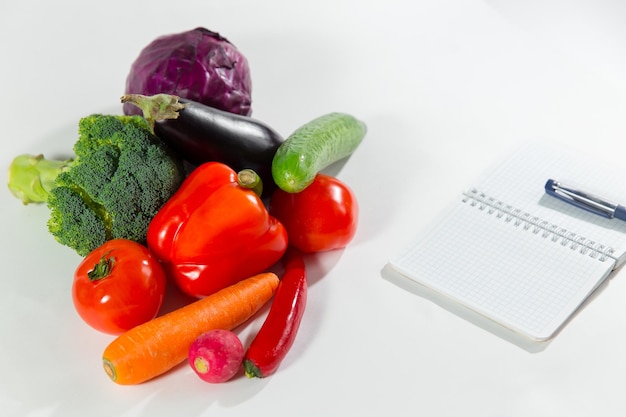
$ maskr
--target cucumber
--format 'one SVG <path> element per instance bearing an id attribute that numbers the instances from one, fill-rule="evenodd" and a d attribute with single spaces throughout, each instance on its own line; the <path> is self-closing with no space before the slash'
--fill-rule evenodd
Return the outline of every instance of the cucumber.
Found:
<path id="1" fill-rule="evenodd" d="M 286 192 L 295 193 L 303 190 L 312 183 L 316 175 L 327 166 L 352 154 L 361 142 L 366 133 L 366 125 L 349 114 L 341 113 L 330 113 L 319 117 L 307 123 L 296 130 L 278 147 L 272 162 L 272 176 L 277 186 Z"/>

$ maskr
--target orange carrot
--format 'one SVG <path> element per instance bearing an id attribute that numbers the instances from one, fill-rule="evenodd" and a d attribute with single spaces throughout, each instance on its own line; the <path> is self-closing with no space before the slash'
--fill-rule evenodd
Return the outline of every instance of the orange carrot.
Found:
<path id="1" fill-rule="evenodd" d="M 231 330 L 247 320 L 272 298 L 280 281 L 275 273 L 267 272 L 248 278 L 206 297 L 136 327 L 119 336 L 108 345 L 103 354 L 103 365 L 106 373 L 114 382 L 124 385 L 139 384 L 166 372 L 182 362 L 187 358 L 190 346 L 195 339 L 204 332 L 215 329 Z"/>

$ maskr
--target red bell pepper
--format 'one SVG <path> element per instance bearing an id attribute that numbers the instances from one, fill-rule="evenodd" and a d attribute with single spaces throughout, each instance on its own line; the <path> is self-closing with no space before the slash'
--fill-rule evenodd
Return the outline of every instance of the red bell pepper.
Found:
<path id="1" fill-rule="evenodd" d="M 150 223 L 147 234 L 147 246 L 160 260 L 168 273 L 183 292 L 196 297 L 204 297 L 241 280 L 265 270 L 280 260 L 287 247 L 287 233 L 282 224 L 269 213 L 255 191 L 239 183 L 237 173 L 225 164 L 214 162 L 208 162 L 194 169 L 175 194 L 161 209 Z"/>

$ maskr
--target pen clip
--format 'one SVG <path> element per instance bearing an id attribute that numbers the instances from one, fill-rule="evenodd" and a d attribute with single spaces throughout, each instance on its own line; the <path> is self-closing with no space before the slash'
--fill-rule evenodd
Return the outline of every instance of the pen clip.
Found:
<path id="1" fill-rule="evenodd" d="M 555 180 L 549 179 L 545 185 L 545 189 L 546 193 L 570 204 L 595 214 L 608 218 L 614 218 L 617 205 L 606 201 L 598 197 L 564 185 Z"/>

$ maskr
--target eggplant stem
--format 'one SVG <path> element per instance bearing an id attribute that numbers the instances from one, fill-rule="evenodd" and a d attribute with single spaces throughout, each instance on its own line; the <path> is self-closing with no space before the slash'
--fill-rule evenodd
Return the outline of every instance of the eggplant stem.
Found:
<path id="1" fill-rule="evenodd" d="M 179 117 L 179 111 L 185 108 L 186 104 L 180 102 L 180 97 L 168 94 L 157 94 L 149 96 L 138 94 L 125 94 L 120 99 L 122 103 L 127 103 L 135 105 L 142 110 L 144 119 L 149 123 L 152 132 L 154 133 L 154 124 L 158 121 L 170 119 L 175 119 Z"/>

